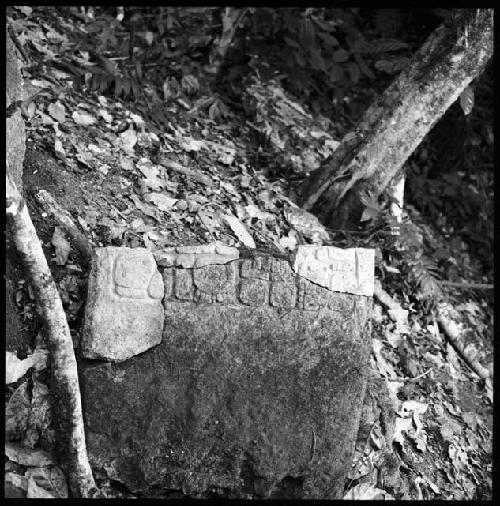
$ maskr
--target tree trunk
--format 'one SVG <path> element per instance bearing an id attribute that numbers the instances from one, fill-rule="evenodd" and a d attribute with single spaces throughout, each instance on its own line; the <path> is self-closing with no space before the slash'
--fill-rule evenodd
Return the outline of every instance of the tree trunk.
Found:
<path id="1" fill-rule="evenodd" d="M 358 225 L 362 210 L 359 193 L 365 191 L 379 196 L 432 127 L 459 96 L 465 88 L 484 68 L 493 53 L 493 9 L 464 9 L 459 11 L 453 22 L 440 25 L 429 37 L 408 65 L 388 88 L 368 109 L 354 131 L 345 136 L 329 163 L 311 174 L 299 190 L 299 202 L 303 209 L 312 210 L 325 225 L 335 228 Z"/>

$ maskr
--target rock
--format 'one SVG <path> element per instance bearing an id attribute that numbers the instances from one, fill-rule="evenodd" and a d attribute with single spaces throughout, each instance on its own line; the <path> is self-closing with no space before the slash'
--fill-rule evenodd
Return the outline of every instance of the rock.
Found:
<path id="1" fill-rule="evenodd" d="M 374 291 L 374 253 L 373 249 L 353 248 L 343 249 L 332 246 L 324 246 L 304 245 L 297 248 L 294 261 L 294 271 L 303 277 L 333 291 L 351 293 L 357 295 L 373 296 Z"/>
<path id="2" fill-rule="evenodd" d="M 81 345 L 83 356 L 87 358 L 96 358 L 113 361 L 121 361 L 143 352 L 160 343 L 162 338 L 164 311 L 161 303 L 164 293 L 163 281 L 151 252 L 145 249 L 137 248 L 104 247 L 96 249 L 91 263 L 88 287 L 88 293 L 84 327 Z"/>
<path id="3" fill-rule="evenodd" d="M 240 251 L 240 258 L 222 265 L 207 265 L 197 268 L 168 267 L 163 270 L 165 289 L 165 322 L 162 344 L 123 363 L 83 366 L 82 378 L 89 457 L 93 466 L 101 469 L 136 493 L 167 497 L 174 489 L 194 497 L 209 497 L 213 490 L 235 498 L 338 498 L 342 496 L 346 472 L 351 463 L 369 366 L 371 297 L 330 291 L 294 273 L 291 261 L 265 254 Z"/>
<path id="4" fill-rule="evenodd" d="M 224 264 L 237 259 L 239 256 L 239 251 L 237 248 L 228 246 L 221 242 L 215 241 L 214 243 L 196 246 L 189 246 L 167 247 L 157 250 L 153 253 L 158 266 L 167 267 L 177 266 L 186 268 L 191 267 L 202 267 L 206 265 Z"/>
<path id="5" fill-rule="evenodd" d="M 23 164 L 25 149 L 25 136 L 24 123 L 19 108 L 12 116 L 6 119 L 6 158 L 8 170 L 17 188 L 21 193 L 23 188 L 22 183 Z M 9 34 L 6 31 L 6 107 L 16 101 L 21 99 L 22 79 L 19 67 L 18 58 L 15 46 Z"/>

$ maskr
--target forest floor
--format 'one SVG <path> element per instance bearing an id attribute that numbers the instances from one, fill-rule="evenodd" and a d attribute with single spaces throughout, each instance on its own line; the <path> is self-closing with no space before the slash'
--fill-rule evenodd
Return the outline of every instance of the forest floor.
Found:
<path id="1" fill-rule="evenodd" d="M 130 88 L 128 97 L 116 97 L 103 80 L 99 82 L 83 71 L 80 85 L 67 62 L 87 64 L 88 52 L 75 50 L 75 40 L 88 40 L 90 19 L 50 7 L 24 8 L 12 9 L 8 19 L 29 60 L 21 63 L 27 96 L 37 96 L 23 108 L 27 137 L 23 182 L 29 210 L 62 298 L 76 347 L 81 326 L 88 274 L 78 253 L 32 196 L 44 188 L 70 213 L 93 247 L 115 245 L 153 249 L 165 246 L 203 244 L 216 240 L 232 245 L 270 249 L 282 253 L 307 243 L 378 248 L 376 273 L 386 291 L 405 312 L 403 320 L 390 315 L 375 299 L 373 322 L 372 381 L 367 389 L 374 402 L 366 402 L 355 454 L 344 492 L 348 498 L 440 499 L 492 499 L 492 379 L 480 379 L 446 339 L 431 309 L 416 298 L 400 270 L 389 266 L 378 242 L 380 236 L 366 227 L 350 232 L 329 230 L 293 203 L 288 182 L 300 178 L 332 152 L 379 90 L 362 83 L 352 89 L 351 103 L 335 120 L 318 119 L 305 104 L 284 91 L 277 81 L 248 80 L 241 106 L 224 101 L 224 94 L 211 91 L 211 80 L 200 70 L 195 81 L 184 80 L 180 89 L 158 88 L 144 76 L 140 95 Z M 6 387 L 6 421 L 11 430 L 7 435 L 6 482 L 21 488 L 28 474 L 47 493 L 57 497 L 66 493 L 47 478 L 51 463 L 39 451 L 51 451 L 50 421 L 47 412 L 49 376 L 42 363 L 33 360 L 30 370 L 22 369 Z M 485 368 L 493 369 L 493 292 L 441 285 L 440 299 L 453 308 L 453 318 L 460 327 L 463 345 Z M 457 283 L 492 283 L 491 274 L 485 271 L 463 240 L 456 239 L 445 215 L 437 221 L 413 202 L 404 209 L 420 237 L 426 240 L 426 254 L 432 258 L 439 250 L 449 251 L 452 240 L 458 245 L 439 275 Z M 13 264 L 7 308 L 7 351 L 21 360 L 39 353 L 39 324 L 33 293 L 14 257 L 6 259 Z M 484 131 L 474 126 L 492 124 L 492 112 L 482 104 L 470 135 L 478 137 L 477 150 L 486 142 Z M 289 128 L 297 138 L 293 153 L 286 153 L 280 140 Z M 98 484 L 112 496 L 132 496 L 116 490 L 104 476 L 96 476 Z M 172 69 L 180 68 L 182 55 L 172 57 Z M 280 162 L 299 169 L 285 173 Z M 262 140 L 262 124 L 267 124 L 267 139 Z M 161 112 L 154 100 L 163 94 Z M 422 154 L 411 163 L 426 163 Z M 488 75 L 483 86 L 492 86 Z M 424 149 L 433 150 L 429 140 Z"/>

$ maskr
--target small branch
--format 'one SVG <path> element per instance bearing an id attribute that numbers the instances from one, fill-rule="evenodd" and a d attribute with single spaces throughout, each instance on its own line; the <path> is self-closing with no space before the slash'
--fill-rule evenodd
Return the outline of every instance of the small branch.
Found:
<path id="1" fill-rule="evenodd" d="M 42 189 L 37 192 L 34 196 L 35 200 L 39 203 L 44 210 L 53 217 L 60 227 L 63 228 L 70 237 L 75 247 L 80 253 L 82 257 L 83 263 L 87 266 L 92 255 L 92 248 L 84 234 L 80 232 L 70 215 L 65 209 L 63 209 L 47 191 Z"/>
<path id="2" fill-rule="evenodd" d="M 465 350 L 464 344 L 460 341 L 460 331 L 457 324 L 452 320 L 445 316 L 443 312 L 439 311 L 437 318 L 437 322 L 449 341 L 470 368 L 480 377 L 484 379 L 490 378 L 492 375 L 489 370 L 483 367 L 477 360 L 472 358 Z"/>
<path id="3" fill-rule="evenodd" d="M 440 281 L 439 283 L 444 286 L 467 289 L 481 289 L 485 290 L 492 289 L 494 288 L 494 284 L 467 283 L 467 282 L 462 283 L 458 282 L 446 281 Z"/>
<path id="4" fill-rule="evenodd" d="M 36 232 L 28 212 L 26 204 L 6 170 L 6 211 L 10 224 L 16 248 L 20 255 L 34 291 L 38 306 L 41 311 L 47 333 L 47 342 L 50 354 L 51 364 L 53 405 L 57 416 L 53 418 L 56 424 L 58 453 L 60 453 L 61 463 L 66 472 L 72 494 L 76 497 L 94 497 L 99 493 L 93 478 L 87 455 L 76 359 L 74 354 L 73 343 L 59 293 L 53 279 Z"/>

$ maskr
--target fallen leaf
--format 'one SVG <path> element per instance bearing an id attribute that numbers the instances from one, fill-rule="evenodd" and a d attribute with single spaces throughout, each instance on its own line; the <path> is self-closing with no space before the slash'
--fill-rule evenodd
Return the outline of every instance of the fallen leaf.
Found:
<path id="1" fill-rule="evenodd" d="M 162 211 L 170 211 L 179 199 L 172 198 L 165 195 L 161 193 L 151 193 L 146 196 L 148 201 L 152 202 Z"/>
<path id="2" fill-rule="evenodd" d="M 281 247 L 289 250 L 293 250 L 296 248 L 297 244 L 297 233 L 293 230 L 291 230 L 288 234 L 287 236 L 280 238 L 278 242 Z"/>
<path id="3" fill-rule="evenodd" d="M 193 95 L 197 93 L 199 90 L 200 86 L 198 80 L 194 75 L 190 74 L 183 76 L 181 82 L 181 86 L 184 92 L 189 95 Z"/>
<path id="4" fill-rule="evenodd" d="M 107 164 L 97 165 L 97 170 L 104 175 L 107 175 L 110 167 Z"/>
<path id="5" fill-rule="evenodd" d="M 262 211 L 256 206 L 252 204 L 250 204 L 246 206 L 245 205 L 244 209 L 248 216 L 248 217 L 252 218 L 256 218 L 259 220 L 264 221 L 268 220 L 271 221 L 276 219 L 275 215 L 272 214 L 264 211 Z"/>
<path id="6" fill-rule="evenodd" d="M 54 495 L 47 491 L 43 488 L 38 486 L 36 482 L 32 477 L 28 477 L 27 488 L 27 498 L 38 498 L 42 499 L 55 498 Z"/>
<path id="7" fill-rule="evenodd" d="M 217 213 L 209 209 L 198 209 L 197 214 L 203 224 L 207 229 L 211 235 L 215 235 L 217 230 L 221 225 L 220 220 Z"/>
<path id="8" fill-rule="evenodd" d="M 394 435 L 393 440 L 399 443 L 403 448 L 404 444 L 404 437 L 402 433 L 404 431 L 408 432 L 412 426 L 412 417 L 406 418 L 396 417 L 394 428 Z"/>
<path id="9" fill-rule="evenodd" d="M 173 77 L 167 77 L 163 84 L 163 90 L 164 100 L 167 101 L 171 98 L 174 98 L 178 96 L 180 91 L 180 85 L 178 81 Z"/>
<path id="10" fill-rule="evenodd" d="M 100 116 L 106 121 L 104 122 L 111 123 L 113 119 L 113 118 L 106 110 L 102 109 L 100 109 L 99 112 Z"/>
<path id="11" fill-rule="evenodd" d="M 34 367 L 39 371 L 45 369 L 47 366 L 47 352 L 38 350 L 23 360 L 18 359 L 16 353 L 6 351 L 6 385 L 15 382 L 25 374 L 29 368 Z"/>
<path id="12" fill-rule="evenodd" d="M 179 139 L 180 144 L 182 148 L 183 149 L 188 152 L 192 152 L 192 151 L 196 152 L 202 150 L 200 149 L 204 146 L 204 142 L 199 140 L 196 140 L 191 137 L 186 137 Z"/>
<path id="13" fill-rule="evenodd" d="M 128 129 L 120 134 L 119 138 L 120 138 L 121 147 L 127 152 L 132 152 L 134 146 L 136 145 L 137 141 L 137 136 L 136 132 L 132 129 Z"/>
<path id="14" fill-rule="evenodd" d="M 58 157 L 64 160 L 66 156 L 66 154 L 61 141 L 61 140 L 57 138 L 55 139 L 54 148 L 55 152 Z"/>
<path id="15" fill-rule="evenodd" d="M 159 218 L 158 210 L 156 209 L 152 206 L 141 201 L 137 195 L 133 194 L 132 193 L 129 197 L 133 202 L 137 209 L 138 209 L 148 216 L 153 217 L 156 221 L 160 221 L 160 216 Z"/>
<path id="16" fill-rule="evenodd" d="M 393 499 L 392 495 L 385 491 L 374 486 L 367 482 L 363 482 L 355 486 L 351 489 L 344 495 L 343 500 L 360 500 L 389 499 Z"/>
<path id="17" fill-rule="evenodd" d="M 134 162 L 132 158 L 121 156 L 120 159 L 120 165 L 124 170 L 129 171 L 134 171 L 135 165 L 134 167 Z"/>
<path id="18" fill-rule="evenodd" d="M 235 217 L 224 213 L 223 217 L 226 222 L 237 237 L 243 244 L 249 248 L 254 249 L 257 247 L 252 237 L 248 232 L 242 223 Z"/>
<path id="19" fill-rule="evenodd" d="M 70 243 L 66 240 L 64 231 L 59 227 L 55 227 L 55 229 L 51 241 L 55 248 L 56 264 L 59 265 L 65 265 L 68 259 L 69 254 L 70 250 Z"/>
<path id="20" fill-rule="evenodd" d="M 5 455 L 12 461 L 24 466 L 35 467 L 43 467 L 56 464 L 55 459 L 47 452 L 41 449 L 33 449 L 24 447 L 17 443 L 11 442 L 5 442 Z"/>
<path id="21" fill-rule="evenodd" d="M 96 123 L 96 118 L 87 113 L 76 111 L 74 111 L 72 115 L 73 120 L 79 125 L 84 126 L 88 126 L 92 125 Z"/>
<path id="22" fill-rule="evenodd" d="M 40 487 L 57 498 L 68 498 L 68 488 L 65 476 L 61 469 L 57 466 L 51 466 L 49 467 L 34 467 L 27 469 L 25 476 L 29 479 L 33 479 L 37 486 Z"/>
<path id="23" fill-rule="evenodd" d="M 60 123 L 64 123 L 66 119 L 66 109 L 64 105 L 60 102 L 58 101 L 54 103 L 51 103 L 48 107 L 48 111 L 50 115 L 53 118 Z"/>
<path id="24" fill-rule="evenodd" d="M 15 9 L 19 11 L 23 14 L 28 17 L 31 16 L 32 12 L 32 8 L 27 6 L 14 6 Z"/>
<path id="25" fill-rule="evenodd" d="M 39 114 L 42 120 L 42 124 L 45 125 L 51 125 L 55 123 L 54 119 L 50 116 L 43 113 L 38 110 L 38 114 Z"/>

